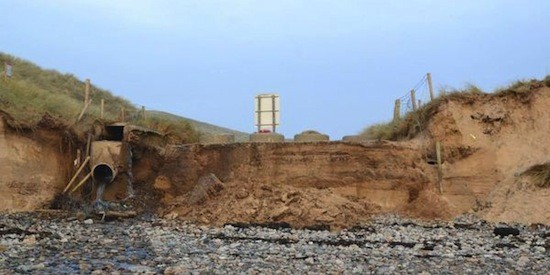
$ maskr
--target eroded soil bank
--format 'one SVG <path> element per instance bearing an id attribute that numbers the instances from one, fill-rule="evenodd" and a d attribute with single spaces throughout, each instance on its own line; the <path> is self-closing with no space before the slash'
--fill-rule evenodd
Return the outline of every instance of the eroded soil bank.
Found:
<path id="1" fill-rule="evenodd" d="M 70 136 L 56 129 L 55 124 L 48 124 L 47 118 L 37 129 L 16 130 L 10 128 L 6 122 L 7 115 L 0 112 L 0 211 L 16 211 L 40 209 L 48 205 L 55 196 L 62 191 L 71 167 L 71 158 L 74 153 L 75 145 Z"/>
<path id="2" fill-rule="evenodd" d="M 338 142 L 259 144 L 199 145 L 176 146 L 166 150 L 164 166 L 159 171 L 154 186 L 163 193 L 163 203 L 168 206 L 161 213 L 174 217 L 209 224 L 222 224 L 228 222 L 288 222 L 298 227 L 321 223 L 326 223 L 336 227 L 346 227 L 368 219 L 372 214 L 391 213 L 426 219 L 448 219 L 463 213 L 473 212 L 480 217 L 494 221 L 550 224 L 550 190 L 524 171 L 549 162 L 550 144 L 550 89 L 539 83 L 533 83 L 526 92 L 510 91 L 494 95 L 476 94 L 464 94 L 441 101 L 432 111 L 421 134 L 411 140 L 398 142 Z M 442 192 L 440 194 L 435 165 L 435 140 L 442 144 L 443 165 Z M 220 187 L 210 190 L 199 184 L 200 178 L 213 173 L 220 181 Z M 192 196 L 204 196 L 200 201 Z"/>
<path id="3" fill-rule="evenodd" d="M 434 167 L 426 162 L 420 151 L 414 148 L 388 142 L 358 143 L 331 142 L 327 143 L 256 143 L 221 145 L 192 145 L 172 147 L 166 154 L 166 164 L 159 172 L 155 185 L 164 192 L 164 203 L 170 206 L 165 213 L 204 223 L 222 224 L 229 222 L 287 222 L 299 227 L 319 223 L 331 224 L 338 227 L 347 226 L 367 219 L 372 213 L 393 212 L 419 214 L 429 218 L 448 218 L 450 214 L 443 209 L 436 211 L 424 211 L 420 209 L 414 213 L 409 211 L 419 200 L 423 200 L 426 192 L 432 192 L 435 175 Z M 207 198 L 194 204 L 193 191 L 201 177 L 212 173 L 223 183 L 217 191 L 206 194 Z"/>
<path id="4" fill-rule="evenodd" d="M 297 228 L 328 225 L 334 229 L 349 227 L 367 221 L 373 214 L 398 213 L 405 216 L 426 219 L 448 219 L 467 212 L 472 212 L 483 218 L 494 221 L 550 224 L 550 189 L 525 171 L 549 162 L 550 144 L 550 88 L 535 84 L 526 93 L 509 92 L 493 95 L 467 94 L 442 100 L 432 111 L 420 134 L 409 140 L 396 142 L 377 141 L 363 142 L 257 143 L 169 145 L 151 136 L 137 134 L 132 136 L 134 185 L 137 195 L 132 201 L 119 203 L 135 204 L 140 209 L 166 217 L 206 224 L 285 222 Z M 81 148 L 84 141 L 49 119 L 32 131 L 18 131 L 6 123 L 8 115 L 4 114 L 0 120 L 0 166 L 2 199 L 0 209 L 17 211 L 47 208 L 64 187 L 75 168 L 76 148 Z M 441 142 L 443 149 L 443 178 L 441 182 L 443 193 L 439 193 L 435 162 L 434 141 Z M 107 190 L 106 199 L 118 201 L 124 198 L 124 185 L 113 183 Z M 74 200 L 93 200 L 93 192 L 72 194 Z"/>

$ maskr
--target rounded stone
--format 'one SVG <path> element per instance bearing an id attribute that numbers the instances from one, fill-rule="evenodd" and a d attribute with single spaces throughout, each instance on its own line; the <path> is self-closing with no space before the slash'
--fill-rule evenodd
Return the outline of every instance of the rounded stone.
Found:
<path id="1" fill-rule="evenodd" d="M 329 140 L 329 136 L 325 134 L 320 133 L 316 131 L 310 130 L 308 130 L 294 136 L 294 141 L 297 142 L 328 142 Z"/>

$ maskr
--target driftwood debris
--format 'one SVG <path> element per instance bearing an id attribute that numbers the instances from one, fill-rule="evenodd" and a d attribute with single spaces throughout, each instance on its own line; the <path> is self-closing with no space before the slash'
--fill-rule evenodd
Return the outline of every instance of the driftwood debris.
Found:
<path id="1" fill-rule="evenodd" d="M 108 211 L 103 211 L 95 212 L 89 215 L 83 212 L 77 212 L 76 215 L 67 219 L 69 221 L 78 220 L 82 221 L 88 218 L 95 218 L 103 220 L 127 219 L 134 218 L 137 216 L 137 212 L 132 210 L 133 211 L 116 211 L 106 210 Z"/>
<path id="2" fill-rule="evenodd" d="M 103 220 L 108 219 L 106 220 L 121 219 L 126 219 L 133 218 L 137 216 L 137 212 L 135 211 L 114 211 L 108 210 L 106 211 L 102 211 L 94 213 L 95 216 L 99 217 Z"/>

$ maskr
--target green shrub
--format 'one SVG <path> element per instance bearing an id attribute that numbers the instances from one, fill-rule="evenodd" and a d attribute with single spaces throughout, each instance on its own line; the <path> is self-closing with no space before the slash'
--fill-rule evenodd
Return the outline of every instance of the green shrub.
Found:
<path id="1" fill-rule="evenodd" d="M 463 90 L 457 91 L 455 92 L 460 93 L 479 94 L 484 94 L 484 93 L 480 88 L 473 84 L 467 84 L 465 88 Z"/>
<path id="2" fill-rule="evenodd" d="M 364 130 L 361 134 L 363 136 L 367 138 L 368 139 L 385 140 L 389 140 L 393 139 L 393 136 L 396 131 L 395 132 L 396 125 L 392 122 L 388 122 L 390 123 L 381 123 L 370 126 Z"/>

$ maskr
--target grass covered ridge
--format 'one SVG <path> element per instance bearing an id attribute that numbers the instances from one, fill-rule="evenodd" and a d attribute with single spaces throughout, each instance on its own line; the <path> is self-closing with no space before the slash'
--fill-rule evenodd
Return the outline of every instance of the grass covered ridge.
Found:
<path id="1" fill-rule="evenodd" d="M 100 119 L 100 103 L 103 98 L 105 102 L 103 123 L 112 123 L 120 120 L 121 108 L 125 109 L 126 122 L 149 128 L 167 135 L 174 142 L 181 143 L 194 142 L 198 139 L 198 135 L 191 125 L 184 119 L 170 119 L 154 113 L 146 113 L 145 118 L 141 113 L 141 109 L 136 107 L 126 99 L 114 95 L 109 91 L 92 85 L 90 95 L 92 102 L 82 120 L 75 124 L 78 117 L 83 108 L 85 83 L 71 74 L 63 74 L 54 70 L 45 70 L 30 62 L 4 53 L 0 53 L 0 63 L 3 72 L 4 61 L 10 62 L 13 66 L 13 77 L 8 81 L 0 80 L 0 110 L 10 115 L 13 123 L 17 124 L 19 127 L 32 128 L 36 126 L 45 114 L 64 120 L 69 125 L 74 124 L 76 129 L 86 130 L 96 121 Z"/>
<path id="2" fill-rule="evenodd" d="M 517 81 L 506 87 L 498 89 L 489 95 L 476 86 L 471 84 L 462 89 L 445 89 L 441 90 L 436 98 L 432 101 L 422 106 L 415 111 L 409 112 L 398 121 L 393 121 L 385 123 L 374 124 L 366 128 L 360 135 L 368 139 L 385 140 L 400 140 L 413 138 L 425 128 L 429 120 L 437 111 L 439 106 L 444 102 L 455 100 L 469 101 L 473 101 L 481 95 L 502 96 L 513 94 L 529 100 L 529 93 L 532 89 L 545 86 L 550 87 L 550 74 L 541 81 L 537 80 Z"/>

